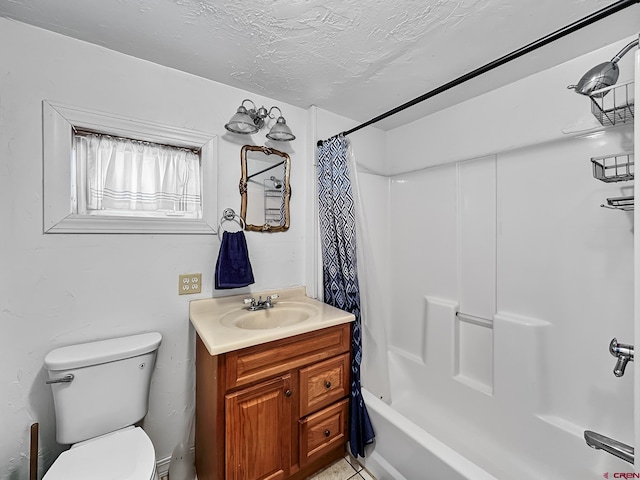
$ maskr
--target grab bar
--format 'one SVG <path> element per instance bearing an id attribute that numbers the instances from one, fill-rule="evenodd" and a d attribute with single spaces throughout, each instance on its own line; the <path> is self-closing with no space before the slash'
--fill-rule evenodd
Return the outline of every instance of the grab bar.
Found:
<path id="1" fill-rule="evenodd" d="M 588 446 L 595 449 L 601 449 L 608 453 L 624 460 L 634 465 L 634 448 L 630 446 L 617 441 L 613 439 L 592 431 L 587 430 L 584 433 L 585 440 Z"/>

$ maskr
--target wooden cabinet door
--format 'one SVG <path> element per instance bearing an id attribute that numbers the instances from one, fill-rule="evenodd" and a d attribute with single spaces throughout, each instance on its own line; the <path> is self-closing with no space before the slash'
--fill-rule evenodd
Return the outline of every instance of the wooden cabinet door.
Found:
<path id="1" fill-rule="evenodd" d="M 225 396 L 226 418 L 225 436 L 226 442 L 226 480 L 279 480 L 288 476 L 291 457 L 291 376 L 288 374 Z"/>

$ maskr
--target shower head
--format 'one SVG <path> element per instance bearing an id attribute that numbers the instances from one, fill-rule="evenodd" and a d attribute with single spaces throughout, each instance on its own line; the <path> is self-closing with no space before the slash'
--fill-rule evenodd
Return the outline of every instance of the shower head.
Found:
<path id="1" fill-rule="evenodd" d="M 282 180 L 279 179 L 274 176 L 271 176 L 270 179 L 273 183 L 274 184 L 274 188 L 279 189 L 281 189 L 283 185 L 282 184 Z"/>
<path id="2" fill-rule="evenodd" d="M 602 63 L 590 69 L 579 81 L 576 85 L 571 85 L 566 88 L 572 89 L 577 93 L 589 96 L 593 92 L 613 85 L 617 82 L 619 75 L 619 69 L 617 63 L 625 54 L 639 43 L 637 38 L 623 48 L 611 61 Z M 595 94 L 595 97 L 603 97 L 607 92 Z"/>
<path id="3" fill-rule="evenodd" d="M 589 96 L 594 91 L 614 85 L 617 81 L 619 76 L 619 69 L 616 62 L 610 61 L 597 65 L 589 70 L 579 81 L 576 85 L 571 85 L 566 88 L 570 89 L 574 89 L 576 93 Z M 594 95 L 595 97 L 603 97 L 607 92 Z"/>

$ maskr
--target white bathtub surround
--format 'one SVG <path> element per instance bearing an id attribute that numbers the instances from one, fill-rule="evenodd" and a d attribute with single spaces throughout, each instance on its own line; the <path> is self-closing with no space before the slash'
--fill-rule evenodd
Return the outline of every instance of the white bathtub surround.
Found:
<path id="1" fill-rule="evenodd" d="M 545 408 L 546 396 L 545 392 L 546 370 L 551 367 L 545 359 L 546 355 L 545 346 L 553 330 L 552 324 L 544 320 L 501 312 L 494 317 L 494 326 L 495 358 L 501 360 L 496 362 L 494 371 L 497 382 L 495 386 L 495 395 L 501 397 L 506 404 L 519 405 L 522 410 L 534 412 L 541 411 Z"/>
<path id="2" fill-rule="evenodd" d="M 457 208 L 452 208 L 443 185 L 461 189 L 455 165 L 397 176 L 392 184 L 392 211 L 399 212 L 390 221 L 397 232 L 419 212 L 406 206 L 428 204 L 434 207 L 421 212 L 424 227 L 412 238 L 392 238 L 394 316 L 389 361 L 393 407 L 470 460 L 500 479 L 580 478 L 629 468 L 620 460 L 587 447 L 580 433 L 586 429 L 605 432 L 626 443 L 632 443 L 633 387 L 630 377 L 618 379 L 611 372 L 615 360 L 608 354 L 608 343 L 613 336 L 630 337 L 632 311 L 632 235 L 629 215 L 600 208 L 600 198 L 617 195 L 619 186 L 604 185 L 591 177 L 589 159 L 604 150 L 622 151 L 630 130 L 619 129 L 596 138 L 571 139 L 496 155 L 495 258 L 495 280 L 473 279 L 474 271 L 463 275 L 465 282 L 479 285 L 478 292 L 495 291 L 487 300 L 496 304 L 496 313 L 464 316 L 462 305 L 468 296 L 453 272 L 464 271 L 463 262 L 486 261 L 482 254 L 460 249 L 469 241 Z M 421 255 L 412 255 L 419 243 L 439 246 L 419 249 Z"/>
<path id="3" fill-rule="evenodd" d="M 367 209 L 382 226 L 370 235 L 390 231 L 388 248 L 375 251 L 379 257 L 386 256 L 390 311 L 387 318 L 389 371 L 391 399 L 374 389 L 371 401 L 378 442 L 365 460 L 379 478 L 422 478 L 430 468 L 444 468 L 439 478 L 555 479 L 600 478 L 607 472 L 629 472 L 633 467 L 621 460 L 587 446 L 581 433 L 588 428 L 633 446 L 634 391 L 632 375 L 616 378 L 612 372 L 616 360 L 607 352 L 610 339 L 633 339 L 633 214 L 599 208 L 606 198 L 625 195 L 625 185 L 603 183 L 592 177 L 590 158 L 633 149 L 633 125 L 603 130 L 590 112 L 589 100 L 564 88 L 592 66 L 610 58 L 631 39 L 622 41 L 387 133 L 388 186 L 371 182 L 362 205 L 378 205 L 382 196 L 388 196 L 386 215 Z M 413 471 L 405 470 L 406 453 L 425 461 Z M 620 66 L 628 80 L 632 75 L 631 62 L 625 57 Z M 394 431 L 401 424 L 400 433 L 386 437 L 387 425 Z M 449 462 L 448 448 L 462 457 Z M 391 407 L 373 402 L 382 395 Z M 426 431 L 433 443 L 420 440 Z M 461 474 L 458 465 L 472 469 Z M 351 141 L 359 148 L 357 133 Z"/>
<path id="4" fill-rule="evenodd" d="M 456 379 L 490 395 L 493 389 L 493 318 L 496 308 L 496 155 L 457 164 L 456 180 L 457 184 L 457 217 L 458 243 L 457 248 L 458 268 L 457 279 L 459 304 L 454 322 L 455 327 L 454 372 Z"/>
<path id="5" fill-rule="evenodd" d="M 459 312 L 465 314 L 467 319 L 476 318 L 491 322 L 496 311 L 496 207 L 497 157 L 492 155 L 487 157 L 465 162 L 458 163 L 456 171 L 457 241 L 457 276 L 459 307 Z"/>

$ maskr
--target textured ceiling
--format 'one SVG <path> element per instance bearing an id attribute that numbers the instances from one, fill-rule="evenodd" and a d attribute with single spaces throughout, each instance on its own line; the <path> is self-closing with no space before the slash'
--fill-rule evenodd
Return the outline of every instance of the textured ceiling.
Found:
<path id="1" fill-rule="evenodd" d="M 614 2 L 593 0 L 183 0 L 0 0 L 0 16 L 5 16 L 69 36 L 305 108 L 312 104 L 359 121 L 366 121 Z M 468 83 L 380 123 L 379 127 L 389 129 L 434 111 L 566 60 L 637 32 L 640 21 L 640 8 L 636 4 L 609 18 Z"/>

